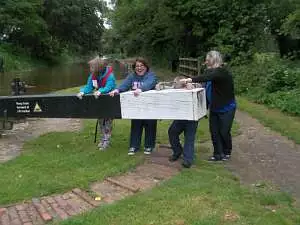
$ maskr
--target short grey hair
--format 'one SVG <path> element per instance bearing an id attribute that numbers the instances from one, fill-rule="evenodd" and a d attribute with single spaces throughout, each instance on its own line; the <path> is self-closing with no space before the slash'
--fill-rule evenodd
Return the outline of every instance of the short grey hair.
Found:
<path id="1" fill-rule="evenodd" d="M 213 68 L 215 68 L 223 66 L 223 60 L 222 56 L 220 52 L 216 51 L 212 50 L 214 51 L 210 51 L 208 52 L 206 57 L 209 58 L 210 62 L 211 63 Z"/>

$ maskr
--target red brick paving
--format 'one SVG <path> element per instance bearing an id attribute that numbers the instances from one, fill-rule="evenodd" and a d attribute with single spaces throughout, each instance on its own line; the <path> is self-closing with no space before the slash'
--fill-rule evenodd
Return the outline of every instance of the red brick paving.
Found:
<path id="1" fill-rule="evenodd" d="M 104 204 L 108 204 L 134 194 L 134 193 L 152 188 L 160 183 L 160 181 L 168 179 L 179 172 L 180 165 L 178 162 L 174 163 L 169 163 L 167 157 L 171 154 L 171 150 L 167 147 L 164 146 L 159 148 L 150 156 L 148 156 L 145 164 L 139 166 L 134 170 L 119 176 L 106 178 L 104 181 L 93 183 L 90 188 L 92 192 L 87 192 L 78 188 L 76 188 L 71 191 L 62 194 L 47 196 L 39 198 L 34 198 L 30 201 L 4 207 L 0 208 L 0 225 L 43 225 L 49 222 L 59 220 L 64 220 L 84 212 L 91 210 Z M 100 201 L 96 201 L 94 197 L 100 197 Z"/>

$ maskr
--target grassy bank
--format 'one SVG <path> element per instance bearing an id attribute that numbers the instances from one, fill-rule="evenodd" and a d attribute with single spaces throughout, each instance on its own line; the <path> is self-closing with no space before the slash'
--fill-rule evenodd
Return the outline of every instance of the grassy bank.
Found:
<path id="1" fill-rule="evenodd" d="M 84 215 L 76 217 L 60 223 L 62 225 L 110 225 L 114 224 L 123 225 L 152 225 L 230 225 L 234 224 L 239 225 L 243 224 L 264 225 L 292 225 L 300 223 L 300 214 L 299 210 L 292 207 L 292 199 L 284 193 L 270 192 L 267 189 L 261 188 L 251 190 L 240 186 L 239 181 L 234 177 L 220 165 L 205 163 L 198 160 L 196 168 L 184 171 L 177 176 L 157 187 L 147 192 L 138 194 L 134 196 L 118 202 L 112 205 L 102 207 Z"/>
<path id="2" fill-rule="evenodd" d="M 0 57 L 2 57 L 4 61 L 4 71 L 7 72 L 15 71 L 30 70 L 37 67 L 45 66 L 46 64 L 47 63 L 39 61 L 31 58 L 24 52 L 23 53 L 18 49 L 19 50 L 14 49 L 10 46 L 6 45 L 0 45 Z"/>
<path id="3" fill-rule="evenodd" d="M 209 139 L 207 120 L 201 120 L 197 136 L 196 167 L 184 171 L 177 176 L 150 191 L 133 196 L 111 205 L 102 207 L 90 212 L 60 223 L 66 225 L 77 224 L 134 224 L 191 224 L 196 225 L 233 224 L 270 224 L 274 225 L 289 224 L 296 224 L 300 222 L 300 211 L 293 207 L 293 200 L 289 195 L 278 192 L 272 192 L 267 186 L 251 189 L 241 186 L 238 179 L 225 169 L 222 164 L 211 164 L 199 159 L 210 153 L 198 143 Z M 112 146 L 107 152 L 99 152 L 93 142 L 94 121 L 86 120 L 84 129 L 78 133 L 64 132 L 47 134 L 25 144 L 23 154 L 16 159 L 0 165 L 0 204 L 12 203 L 44 195 L 63 192 L 75 187 L 87 188 L 91 182 L 101 180 L 105 177 L 124 172 L 142 162 L 144 158 L 142 152 L 134 157 L 127 157 L 129 121 L 125 120 L 116 120 L 113 133 Z M 170 121 L 159 121 L 157 143 L 167 143 L 167 131 Z M 234 133 L 238 130 L 235 124 Z"/>
<path id="4" fill-rule="evenodd" d="M 289 115 L 284 113 L 277 109 L 271 109 L 266 106 L 259 104 L 254 103 L 250 101 L 244 97 L 237 97 L 239 109 L 248 113 L 252 116 L 260 121 L 264 125 L 296 142 L 298 144 L 300 144 L 300 118 L 298 117 Z"/>
<path id="5" fill-rule="evenodd" d="M 196 167 L 189 170 L 185 170 L 179 175 L 166 182 L 150 191 L 136 195 L 111 205 L 102 207 L 84 215 L 76 217 L 66 221 L 60 222 L 61 225 L 87 225 L 91 224 L 96 225 L 115 224 L 122 225 L 133 224 L 137 224 L 190 225 L 245 224 L 266 225 L 292 225 L 300 223 L 300 213 L 299 209 L 293 206 L 293 200 L 288 194 L 274 191 L 270 186 L 248 188 L 241 186 L 239 180 L 226 170 L 222 165 L 210 164 L 200 160 L 196 160 Z M 252 103 L 243 98 L 238 97 L 239 109 L 246 111 L 263 122 L 266 121 L 266 125 L 271 126 L 279 126 L 279 130 L 293 133 L 293 127 L 297 129 L 297 124 L 291 126 L 299 119 L 294 117 L 288 117 L 277 110 L 271 110 L 264 106 Z M 207 154 L 207 150 L 200 145 L 197 149 L 197 158 Z M 280 124 L 286 124 L 285 128 Z"/>
<path id="6" fill-rule="evenodd" d="M 25 144 L 21 155 L 16 159 L 0 165 L 0 205 L 20 201 L 54 193 L 59 193 L 76 187 L 87 188 L 90 182 L 101 180 L 108 176 L 124 172 L 130 168 L 143 161 L 143 155 L 139 153 L 137 157 L 128 157 L 127 153 L 130 127 L 130 121 L 126 120 L 115 120 L 111 148 L 106 152 L 99 151 L 93 142 L 93 138 L 95 125 L 95 120 L 86 120 L 83 131 L 74 133 L 70 132 L 54 132 L 42 136 Z M 168 143 L 167 131 L 171 121 L 159 121 L 158 126 L 157 143 Z M 209 136 L 207 120 L 203 119 L 200 123 L 197 135 L 198 142 L 209 140 Z"/>
<path id="7" fill-rule="evenodd" d="M 53 193 L 58 193 L 77 187 L 87 188 L 89 183 L 113 174 L 123 172 L 136 165 L 136 163 L 141 162 L 141 157 L 128 158 L 126 154 L 127 146 L 127 136 L 129 125 L 127 121 L 116 121 L 114 135 L 111 149 L 107 152 L 102 152 L 98 151 L 96 146 L 93 142 L 93 133 L 95 125 L 95 121 L 86 121 L 85 128 L 80 132 L 75 133 L 69 132 L 55 132 L 47 134 L 25 144 L 21 155 L 16 159 L 0 165 L 0 171 L 1 175 L 0 180 L 0 204 L 7 204 Z"/>
<path id="8" fill-rule="evenodd" d="M 23 71 L 32 70 L 36 68 L 50 66 L 50 65 L 63 64 L 77 62 L 86 61 L 89 56 L 77 56 L 72 53 L 66 51 L 59 56 L 57 56 L 57 57 L 47 61 L 36 58 L 32 58 L 26 51 L 19 48 L 16 48 L 11 45 L 8 45 L 0 44 L 0 55 L 4 60 L 4 71 L 6 72 Z"/>
<path id="9" fill-rule="evenodd" d="M 199 143 L 209 139 L 208 120 L 204 119 L 200 121 L 197 136 L 196 167 L 184 171 L 177 176 L 150 191 L 136 195 L 110 205 L 98 208 L 93 211 L 59 223 L 63 225 L 116 224 L 134 224 L 196 225 L 243 224 L 280 225 L 284 224 L 291 225 L 300 224 L 300 211 L 293 206 L 293 199 L 287 194 L 275 191 L 267 186 L 250 188 L 241 186 L 239 180 L 224 168 L 223 164 L 210 164 L 200 159 L 211 153 Z M 54 132 L 42 136 L 25 144 L 24 149 L 20 157 L 7 163 L 0 165 L 0 205 L 17 202 L 39 196 L 62 192 L 77 187 L 88 189 L 89 184 L 94 181 L 98 181 L 110 176 L 124 172 L 142 162 L 144 158 L 142 152 L 133 157 L 127 157 L 128 139 L 130 123 L 126 120 L 115 120 L 111 148 L 106 152 L 99 152 L 93 142 L 93 136 L 95 120 L 86 120 L 82 132 Z M 284 124 L 287 120 L 285 115 L 281 113 L 275 114 L 264 106 L 253 104 L 242 98 L 237 98 L 240 109 L 260 117 L 260 121 L 267 120 L 270 126 L 280 120 Z M 167 130 L 171 121 L 159 121 L 157 143 L 168 143 Z M 79 88 L 72 88 L 66 92 L 72 93 L 77 92 Z M 292 126 L 287 125 L 285 129 L 292 133 Z M 238 125 L 234 124 L 234 133 L 237 133 Z M 289 118 L 291 124 L 298 118 Z M 164 72 L 158 73 L 162 78 Z"/>

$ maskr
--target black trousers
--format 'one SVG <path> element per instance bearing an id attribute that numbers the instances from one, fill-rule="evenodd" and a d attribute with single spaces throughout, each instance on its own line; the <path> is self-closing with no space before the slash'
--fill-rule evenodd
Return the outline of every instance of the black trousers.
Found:
<path id="1" fill-rule="evenodd" d="M 169 141 L 171 145 L 173 151 L 173 155 L 177 156 L 182 154 L 183 151 L 184 160 L 187 162 L 192 163 L 194 159 L 194 150 L 195 138 L 197 130 L 198 125 L 198 121 L 176 120 L 174 120 L 172 124 L 170 126 L 168 131 Z M 181 142 L 180 144 L 180 139 L 179 137 L 182 132 L 184 132 L 184 146 L 183 148 Z"/>
<path id="2" fill-rule="evenodd" d="M 131 126 L 130 143 L 130 147 L 133 147 L 139 149 L 141 144 L 141 139 L 143 131 L 143 128 L 145 131 L 145 138 L 144 147 L 147 148 L 154 148 L 155 146 L 156 138 L 157 124 L 157 120 L 140 120 L 134 119 L 132 120 L 131 121 Z"/>
<path id="3" fill-rule="evenodd" d="M 235 114 L 236 109 L 226 112 L 214 112 L 210 111 L 209 120 L 209 124 L 211 136 L 212 141 L 214 149 L 214 153 L 213 154 L 216 159 L 221 159 L 226 155 L 230 155 L 232 150 L 232 141 L 231 130 Z"/>

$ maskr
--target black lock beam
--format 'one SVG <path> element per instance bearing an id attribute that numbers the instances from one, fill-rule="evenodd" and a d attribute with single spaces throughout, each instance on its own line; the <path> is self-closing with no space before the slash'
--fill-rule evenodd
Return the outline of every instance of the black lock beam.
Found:
<path id="1" fill-rule="evenodd" d="M 0 117 L 13 118 L 22 118 L 26 117 L 37 118 L 89 118 L 93 119 L 104 118 L 121 118 L 120 96 L 119 95 L 112 97 L 108 95 L 101 95 L 97 99 L 92 95 L 86 95 L 81 99 L 74 95 L 43 94 L 45 95 L 33 95 L 11 96 L 0 96 Z"/>

